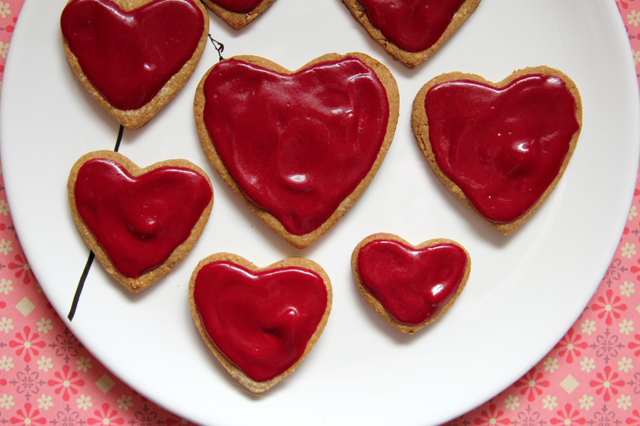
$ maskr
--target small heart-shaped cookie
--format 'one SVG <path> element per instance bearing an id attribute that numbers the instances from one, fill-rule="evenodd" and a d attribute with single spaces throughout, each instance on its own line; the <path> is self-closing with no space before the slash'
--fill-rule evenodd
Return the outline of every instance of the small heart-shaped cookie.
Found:
<path id="1" fill-rule="evenodd" d="M 265 59 L 252 56 L 237 57 L 216 63 L 202 79 L 195 96 L 195 116 L 201 142 L 214 166 L 231 189 L 258 218 L 295 247 L 303 248 L 314 242 L 338 221 L 363 193 L 380 166 L 392 141 L 398 117 L 398 90 L 394 79 L 385 66 L 363 54 L 354 53 L 345 55 L 329 54 L 315 60 L 293 73 Z"/>
<path id="2" fill-rule="evenodd" d="M 230 26 L 236 30 L 240 30 L 264 13 L 271 5 L 276 0 L 203 0 L 206 5 L 217 15 Z"/>
<path id="3" fill-rule="evenodd" d="M 144 125 L 177 94 L 192 74 L 204 50 L 208 32 L 209 18 L 205 8 L 198 0 L 70 0 L 62 12 L 60 23 L 64 50 L 73 70 L 88 91 L 105 110 L 127 129 L 135 129 Z"/>
<path id="4" fill-rule="evenodd" d="M 73 218 L 87 244 L 108 272 L 132 292 L 137 292 L 147 287 L 166 274 L 187 255 L 200 236 L 211 212 L 213 201 L 213 191 L 209 179 L 199 167 L 185 160 L 169 160 L 141 169 L 125 157 L 112 151 L 97 151 L 82 156 L 72 168 L 68 182 L 68 196 Z"/>
<path id="5" fill-rule="evenodd" d="M 352 255 L 352 269 L 357 286 L 364 298 L 384 320 L 405 334 L 411 334 L 433 322 L 451 307 L 466 285 L 471 270 L 471 260 L 466 250 L 456 242 L 445 239 L 434 239 L 415 246 L 392 234 L 379 233 L 370 236 L 359 242 Z"/>
<path id="6" fill-rule="evenodd" d="M 479 76 L 455 72 L 442 75 L 428 82 L 419 92 L 414 101 L 412 123 L 419 145 L 436 174 L 449 190 L 474 212 L 500 233 L 507 235 L 519 228 L 542 204 L 554 189 L 564 172 L 575 149 L 582 125 L 582 109 L 580 96 L 576 85 L 564 74 L 552 68 L 542 66 L 519 70 L 497 84 L 489 82 Z"/>
<path id="7" fill-rule="evenodd" d="M 300 258 L 289 258 L 261 269 L 241 257 L 226 253 L 219 253 L 202 260 L 194 271 L 189 285 L 189 301 L 194 320 L 203 338 L 216 357 L 236 380 L 254 393 L 261 393 L 271 388 L 292 372 L 312 349 L 322 333 L 328 319 L 332 304 L 332 291 L 329 278 L 322 268 L 312 261 Z"/>
<path id="8" fill-rule="evenodd" d="M 414 68 L 424 61 L 449 38 L 478 6 L 481 0 L 342 0 L 353 16 L 366 30 L 372 38 L 378 42 L 389 53 L 409 68 Z"/>

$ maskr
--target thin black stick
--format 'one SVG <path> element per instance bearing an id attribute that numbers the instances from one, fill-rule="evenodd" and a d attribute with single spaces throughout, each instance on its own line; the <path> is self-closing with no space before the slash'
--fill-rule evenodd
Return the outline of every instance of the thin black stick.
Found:
<path id="1" fill-rule="evenodd" d="M 75 292 L 70 311 L 68 315 L 69 322 L 70 320 L 71 322 L 75 314 L 80 297 L 82 291 L 87 277 L 90 269 L 92 265 L 95 255 L 91 250 L 81 276 Z M 114 151 L 118 152 L 122 138 L 124 130 L 124 126 L 120 124 L 120 126 Z"/>
<path id="2" fill-rule="evenodd" d="M 219 57 L 219 61 L 225 60 L 223 59 L 222 53 L 224 50 L 224 44 L 223 44 L 216 40 L 209 34 L 208 36 L 214 46 L 214 47 L 218 53 Z"/>
<path id="3" fill-rule="evenodd" d="M 114 148 L 114 152 L 118 152 L 123 135 L 124 130 L 124 126 L 122 125 L 120 125 L 118 134 L 116 144 Z"/>
<path id="4" fill-rule="evenodd" d="M 87 277 L 89 271 L 93 262 L 95 256 L 93 252 L 94 251 L 90 251 L 86 264 L 80 279 L 75 293 L 70 311 L 68 315 L 69 321 L 72 321 L 76 311 L 78 302 Z"/>

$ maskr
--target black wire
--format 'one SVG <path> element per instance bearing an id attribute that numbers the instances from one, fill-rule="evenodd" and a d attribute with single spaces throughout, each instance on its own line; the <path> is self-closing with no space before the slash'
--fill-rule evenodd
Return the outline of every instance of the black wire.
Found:
<path id="1" fill-rule="evenodd" d="M 223 44 L 216 40 L 209 34 L 209 38 L 214 46 L 214 47 L 218 53 L 219 57 L 219 61 L 225 60 L 223 59 L 222 53 L 224 50 L 224 44 Z"/>
<path id="2" fill-rule="evenodd" d="M 71 322 L 75 314 L 80 297 L 87 277 L 90 269 L 92 265 L 95 255 L 91 250 L 76 289 L 68 317 Z M 118 152 L 122 138 L 124 130 L 124 126 L 120 125 L 117 138 L 116 144 L 114 148 L 114 152 Z"/>

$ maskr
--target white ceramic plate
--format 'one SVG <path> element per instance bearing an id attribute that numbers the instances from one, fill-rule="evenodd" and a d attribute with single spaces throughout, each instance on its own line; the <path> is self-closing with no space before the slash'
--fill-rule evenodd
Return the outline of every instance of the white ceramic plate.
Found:
<path id="1" fill-rule="evenodd" d="M 388 65 L 398 82 L 401 94 L 400 122 L 390 152 L 370 187 L 343 220 L 309 249 L 295 250 L 254 218 L 229 190 L 206 159 L 196 133 L 192 111 L 193 94 L 200 77 L 218 58 L 210 44 L 193 76 L 176 98 L 141 130 L 126 131 L 120 151 L 142 167 L 169 158 L 187 158 L 204 168 L 213 180 L 215 199 L 213 214 L 194 250 L 172 273 L 141 294 L 131 295 L 94 263 L 70 328 L 85 346 L 115 374 L 155 402 L 196 423 L 211 425 L 311 425 L 322 424 L 413 425 L 438 424 L 462 414 L 503 390 L 536 364 L 556 343 L 581 313 L 600 281 L 616 249 L 626 218 L 636 178 L 639 134 L 638 90 L 628 41 L 613 0 L 485 0 L 461 28 L 427 63 L 412 71 L 393 61 L 355 22 L 339 0 L 278 0 L 265 14 L 242 32 L 234 32 L 212 15 L 211 35 L 226 45 L 225 56 L 256 53 L 293 70 L 326 52 L 364 51 Z M 411 103 L 419 88 L 437 74 L 456 70 L 475 73 L 497 82 L 517 68 L 544 64 L 563 70 L 579 85 L 584 105 L 584 127 L 574 156 L 557 190 L 525 226 L 509 238 L 497 234 L 458 202 L 434 176 L 420 152 L 410 128 Z M 73 222 L 67 204 L 66 183 L 71 164 L 88 151 L 114 148 L 118 126 L 87 94 L 68 65 L 60 43 L 59 16 L 66 0 L 26 1 L 12 42 L 2 90 L 1 164 L 14 221 L 31 266 L 47 296 L 62 318 L 66 318 L 88 251 Z M 334 307 L 322 339 L 293 375 L 263 396 L 253 396 L 236 383 L 211 355 L 193 324 L 187 302 L 187 283 L 198 260 L 218 251 L 237 253 L 262 267 L 288 256 L 306 256 L 323 266 L 334 283 Z M 361 298 L 351 277 L 350 254 L 360 239 L 374 232 L 392 232 L 414 243 L 441 236 L 461 242 L 471 254 L 473 267 L 467 287 L 452 309 L 435 324 L 413 336 L 403 336 L 380 319 Z"/>

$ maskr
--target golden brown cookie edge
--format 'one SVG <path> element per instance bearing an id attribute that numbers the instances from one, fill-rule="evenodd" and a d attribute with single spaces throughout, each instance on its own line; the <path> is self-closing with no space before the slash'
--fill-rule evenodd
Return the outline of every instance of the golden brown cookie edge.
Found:
<path id="1" fill-rule="evenodd" d="M 240 30 L 263 14 L 276 0 L 264 0 L 254 9 L 250 12 L 246 13 L 238 13 L 230 11 L 224 8 L 210 0 L 202 0 L 206 6 L 227 24 L 236 30 Z"/>
<path id="2" fill-rule="evenodd" d="M 209 17 L 204 7 L 200 1 L 196 0 L 194 2 L 203 14 L 204 24 L 204 30 L 196 49 L 191 57 L 183 66 L 162 88 L 150 101 L 139 109 L 131 110 L 123 110 L 113 107 L 96 89 L 83 72 L 77 58 L 70 49 L 67 42 L 61 33 L 61 38 L 64 51 L 70 65 L 77 77 L 88 92 L 116 121 L 129 130 L 135 130 L 145 125 L 158 112 L 171 101 L 188 81 L 195 69 L 204 51 L 209 30 Z M 114 0 L 123 10 L 128 11 L 137 8 L 155 0 Z M 69 0 L 67 4 L 73 1 Z"/>
<path id="3" fill-rule="evenodd" d="M 202 169 L 187 160 L 179 159 L 167 160 L 153 164 L 142 169 L 123 155 L 113 151 L 94 151 L 84 155 L 77 160 L 70 172 L 67 184 L 68 199 L 73 219 L 83 239 L 107 272 L 131 292 L 136 293 L 148 287 L 170 272 L 172 268 L 186 257 L 200 237 L 210 216 L 214 200 L 213 189 L 210 179 Z M 208 183 L 211 190 L 211 200 L 192 229 L 188 238 L 174 250 L 168 258 L 159 266 L 137 278 L 130 278 L 123 275 L 116 269 L 109 257 L 80 217 L 76 205 L 74 189 L 79 170 L 88 161 L 100 158 L 108 159 L 122 165 L 130 173 L 134 176 L 139 176 L 155 169 L 166 166 L 188 168 L 202 175 Z"/>
<path id="4" fill-rule="evenodd" d="M 399 92 L 395 79 L 386 66 L 366 54 L 355 52 L 342 55 L 335 53 L 326 54 L 311 61 L 295 71 L 291 71 L 265 58 L 249 55 L 242 55 L 229 58 L 246 62 L 284 74 L 292 74 L 319 63 L 350 57 L 356 57 L 374 71 L 385 88 L 389 105 L 389 116 L 385 136 L 376 160 L 365 177 L 355 189 L 340 204 L 334 212 L 320 227 L 309 233 L 301 235 L 295 235 L 288 232 L 280 222 L 273 215 L 257 206 L 245 196 L 224 165 L 215 148 L 212 140 L 205 126 L 203 117 L 205 102 L 203 91 L 204 84 L 209 74 L 220 62 L 212 66 L 202 78 L 197 88 L 194 103 L 194 111 L 197 129 L 204 149 L 213 165 L 234 194 L 248 207 L 250 211 L 278 235 L 296 248 L 303 249 L 314 243 L 338 222 L 364 192 L 380 167 L 393 140 L 399 116 Z"/>
<path id="5" fill-rule="evenodd" d="M 357 0 L 341 0 L 355 19 L 367 32 L 371 38 L 377 42 L 391 55 L 407 67 L 411 69 L 415 68 L 431 56 L 436 50 L 440 48 L 445 41 L 453 35 L 464 22 L 477 8 L 481 0 L 466 0 L 457 11 L 441 37 L 429 48 L 419 52 L 409 52 L 402 49 L 386 38 L 378 28 L 374 26 L 369 19 L 364 6 Z"/>
<path id="6" fill-rule="evenodd" d="M 434 322 L 442 316 L 453 304 L 465 288 L 469 278 L 471 269 L 471 259 L 467 250 L 460 244 L 456 241 L 444 238 L 438 238 L 427 240 L 415 246 L 397 235 L 389 233 L 376 233 L 366 237 L 360 241 L 353 251 L 351 261 L 352 272 L 356 286 L 365 300 L 377 314 L 381 316 L 386 322 L 400 331 L 405 334 L 410 335 Z M 362 283 L 358 270 L 357 264 L 359 253 L 362 247 L 371 242 L 378 240 L 394 240 L 413 248 L 418 249 L 439 244 L 453 244 L 460 248 L 465 252 L 467 260 L 464 275 L 456 292 L 440 311 L 433 317 L 421 324 L 415 325 L 409 325 L 398 322 L 368 290 Z"/>
<path id="7" fill-rule="evenodd" d="M 517 70 L 499 82 L 493 83 L 478 75 L 459 72 L 452 72 L 439 75 L 428 82 L 422 87 L 414 99 L 411 124 L 419 146 L 435 174 L 445 186 L 450 191 L 468 208 L 485 222 L 497 231 L 506 236 L 511 234 L 524 224 L 546 200 L 553 191 L 562 177 L 575 150 L 582 127 L 582 102 L 577 86 L 567 75 L 556 69 L 546 66 L 535 66 Z M 527 213 L 513 222 L 505 223 L 497 223 L 489 220 L 481 215 L 471 203 L 463 192 L 442 170 L 437 163 L 430 144 L 428 120 L 424 106 L 426 95 L 430 88 L 447 81 L 464 80 L 475 81 L 498 88 L 502 88 L 518 78 L 529 74 L 540 74 L 553 76 L 562 79 L 575 100 L 576 106 L 576 117 L 579 127 L 572 137 L 567 154 L 555 179 L 543 193 L 536 203 L 531 207 Z"/>
<path id="8" fill-rule="evenodd" d="M 242 257 L 234 254 L 222 252 L 211 255 L 200 261 L 192 274 L 189 284 L 189 306 L 196 326 L 201 336 L 214 355 L 233 378 L 253 393 L 260 394 L 270 389 L 295 370 L 313 348 L 322 334 L 327 323 L 331 311 L 333 296 L 331 282 L 328 276 L 322 267 L 313 261 L 304 258 L 296 257 L 288 258 L 277 262 L 263 268 L 259 267 Z M 325 312 L 314 333 L 309 340 L 301 357 L 287 370 L 274 378 L 264 382 L 257 382 L 251 379 L 222 353 L 211 339 L 204 328 L 196 307 L 193 294 L 196 279 L 199 272 L 205 265 L 218 261 L 226 261 L 236 264 L 252 271 L 260 271 L 290 267 L 298 267 L 316 272 L 322 278 L 327 290 L 327 304 Z"/>

